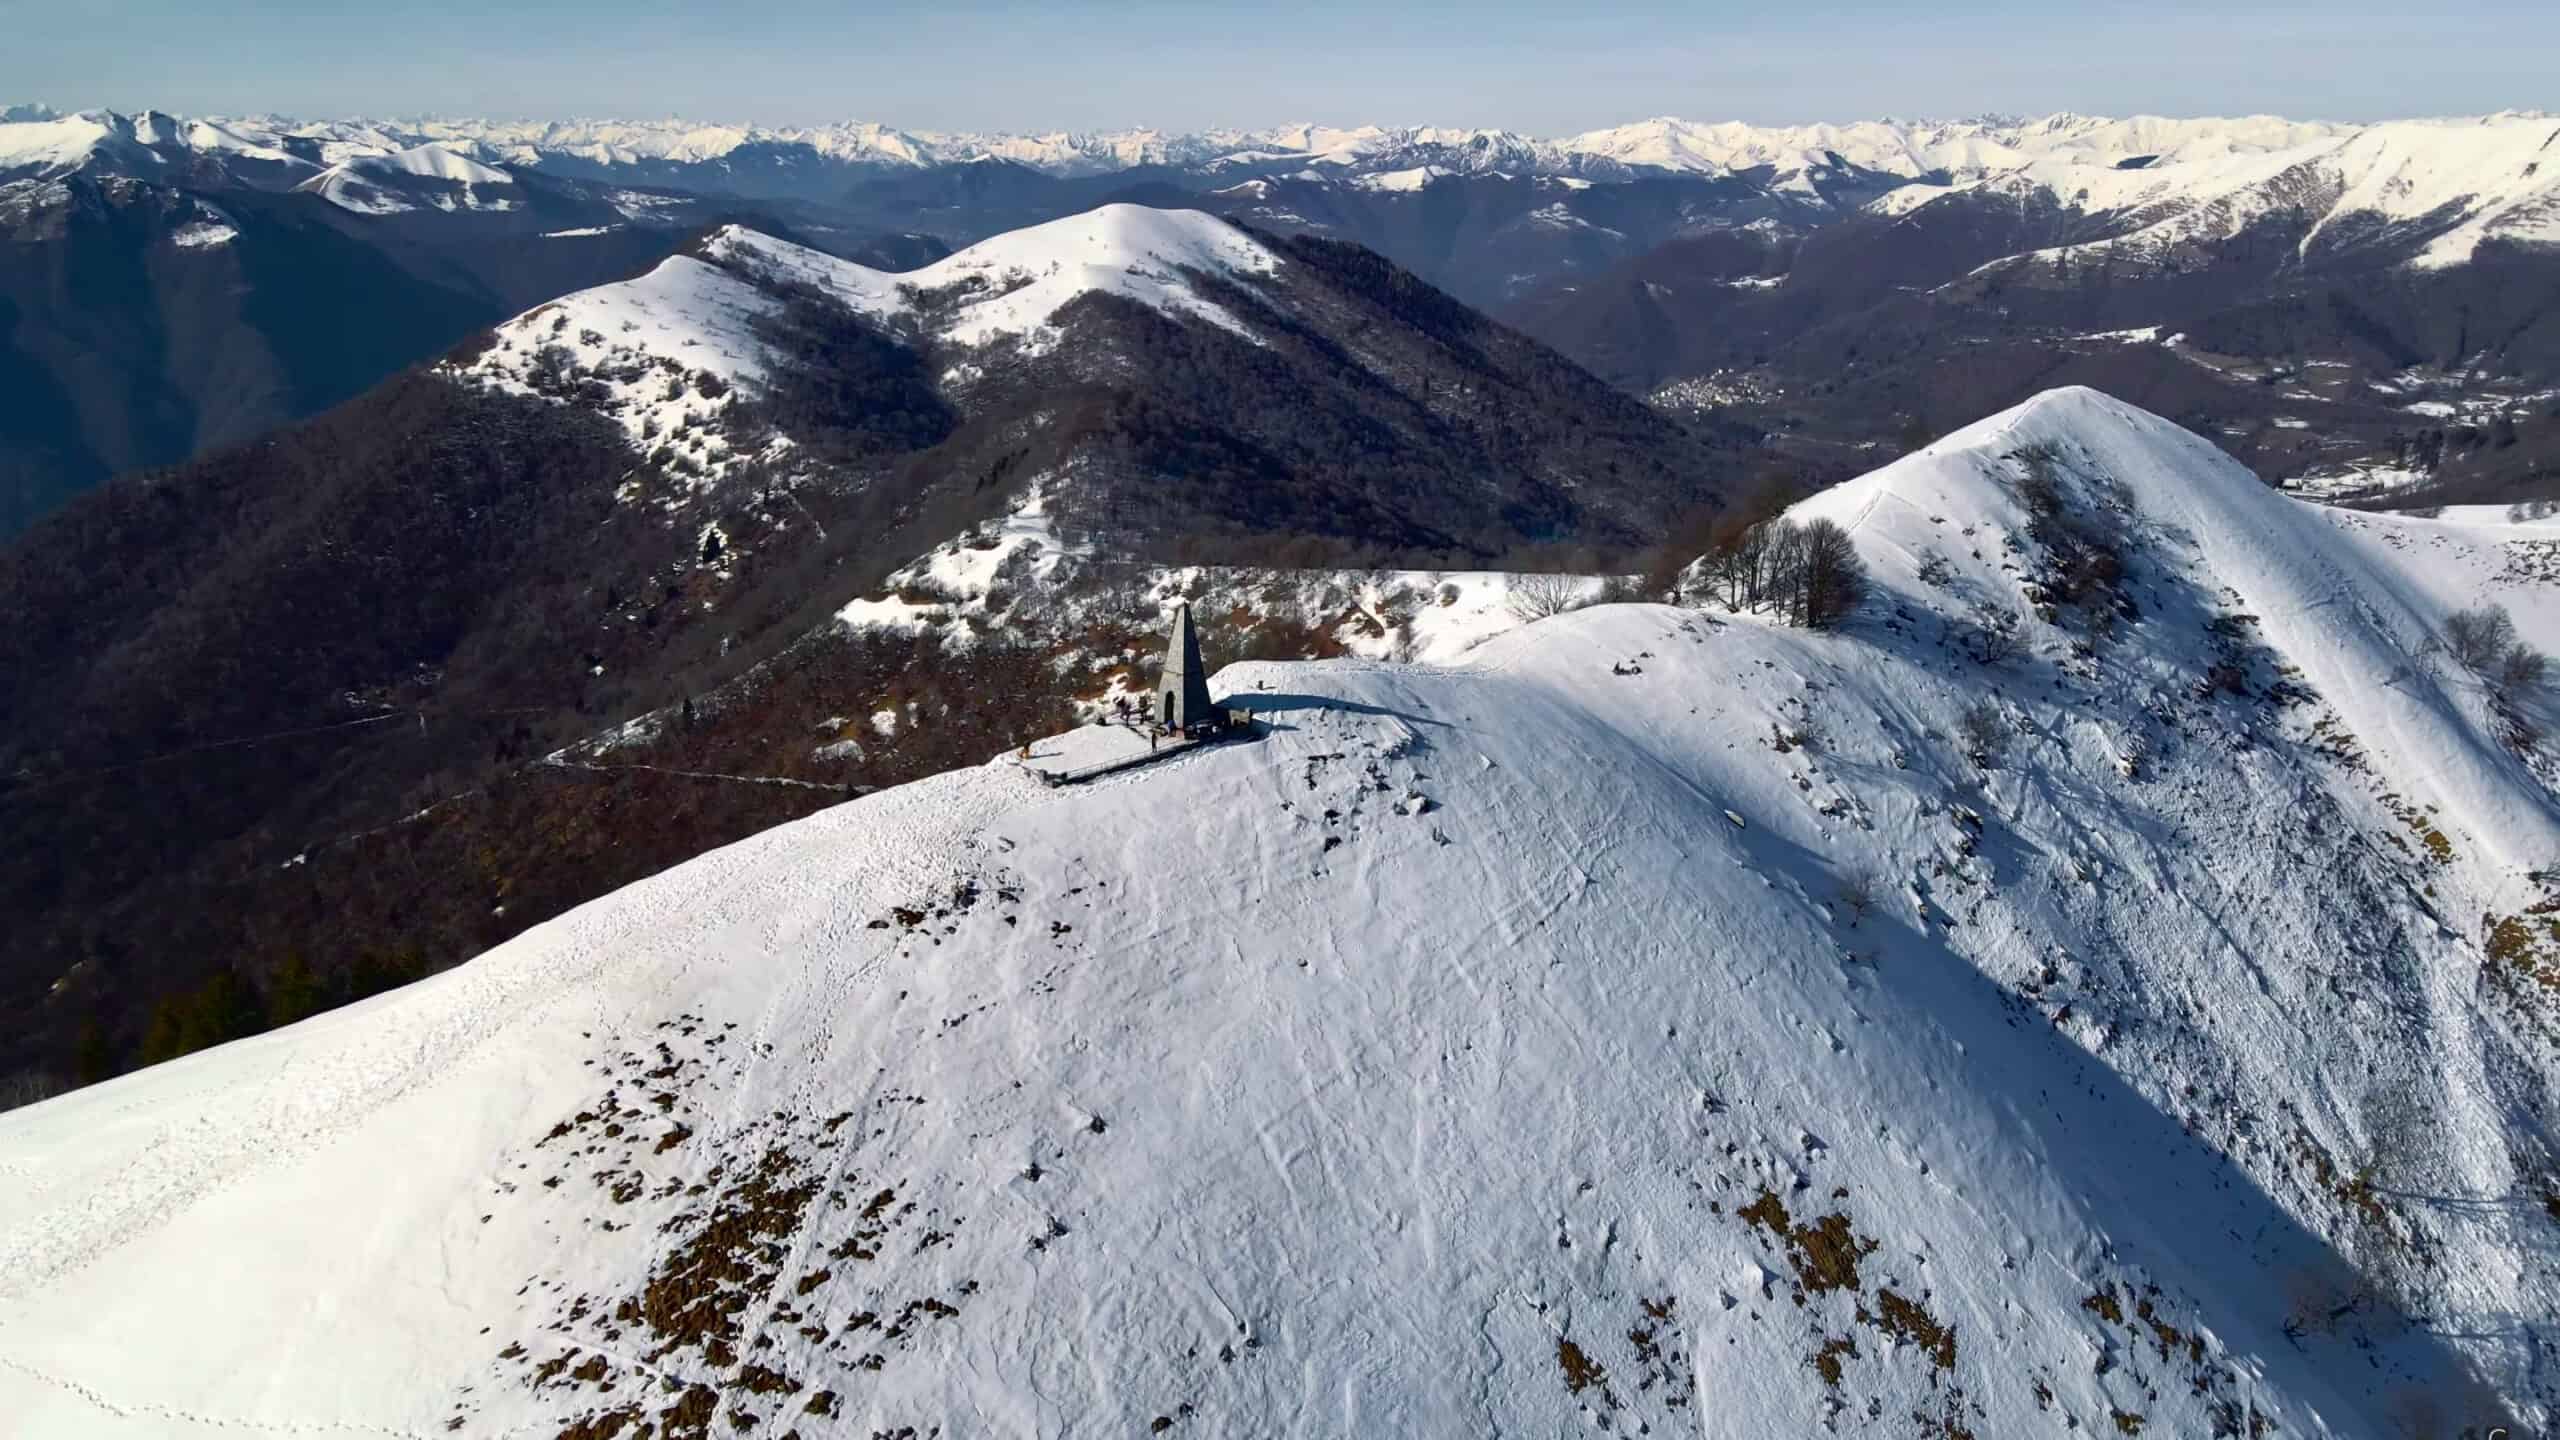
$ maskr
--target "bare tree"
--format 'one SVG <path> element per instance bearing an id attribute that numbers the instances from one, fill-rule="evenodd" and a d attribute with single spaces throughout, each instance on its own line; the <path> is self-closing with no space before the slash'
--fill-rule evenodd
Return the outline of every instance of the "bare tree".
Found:
<path id="1" fill-rule="evenodd" d="M 1733 611 L 1767 610 L 1791 624 L 1823 629 L 1840 623 L 1864 600 L 1868 587 L 1865 568 L 1846 529 L 1826 517 L 1800 523 L 1777 513 L 1769 513 L 1750 524 L 1730 515 L 1720 522 L 1697 570 L 1701 594 Z"/>
<path id="2" fill-rule="evenodd" d="M 1864 601 L 1868 587 L 1867 572 L 1846 529 L 1829 518 L 1816 518 L 1803 526 L 1799 609 L 1800 623 L 1813 628 L 1830 628 L 1841 623 Z"/>
<path id="3" fill-rule="evenodd" d="M 2542 685 L 2548 674 L 2548 657 L 2541 652 L 2519 643 L 2510 646 L 2498 662 L 2494 685 L 2501 694 L 2511 699 L 2520 698 L 2522 692 Z"/>
<path id="4" fill-rule="evenodd" d="M 1724 522 L 1718 512 L 1705 507 L 1691 507 L 1676 519 L 1662 542 L 1646 551 L 1639 570 L 1639 584 L 1646 597 L 1663 599 L 1678 605 L 1687 598 L 1684 592 L 1692 563 L 1702 565 L 1715 548 Z"/>
<path id="5" fill-rule="evenodd" d="M 1979 664 L 1996 665 L 2015 657 L 2023 650 L 2025 643 L 2022 619 L 2016 611 L 2000 605 L 1987 605 L 1976 612 L 1975 618 L 1961 631 L 1960 640 L 1968 655 Z"/>
<path id="6" fill-rule="evenodd" d="M 2514 622 L 2503 607 L 2492 605 L 2454 613 L 2446 618 L 2444 636 L 2447 651 L 2464 667 L 2484 676 L 2493 673 L 2516 643 Z"/>
<path id="7" fill-rule="evenodd" d="M 2441 649 L 2485 682 L 2504 743 L 2522 752 L 2539 742 L 2539 729 L 2528 701 L 2532 693 L 2544 684 L 2549 672 L 2548 657 L 2519 639 L 2514 622 L 2503 607 L 2492 605 L 2456 612 L 2445 619 Z"/>
<path id="8" fill-rule="evenodd" d="M 1747 531 L 1736 531 L 1723 537 L 1702 556 L 1699 566 L 1700 592 L 1705 600 L 1720 603 L 1729 611 L 1740 611 L 1744 606 L 1744 597 L 1748 589 L 1748 573 L 1752 562 L 1745 557 Z"/>
<path id="9" fill-rule="evenodd" d="M 2540 727 L 2529 704 L 2529 696 L 2544 684 L 2549 666 L 2545 654 L 2521 643 L 2512 643 L 2498 661 L 2495 673 L 2489 677 L 2492 706 L 2504 743 L 2520 754 L 2534 748 L 2540 741 Z"/>
<path id="10" fill-rule="evenodd" d="M 1873 870 L 1860 868 L 1844 872 L 1839 878 L 1835 892 L 1835 904 L 1847 915 L 1849 927 L 1854 928 L 1878 905 L 1883 887 Z"/>
<path id="11" fill-rule="evenodd" d="M 1749 526 L 1734 539 L 1725 568 L 1727 609 L 1735 611 L 1759 608 L 1769 593 L 1772 574 L 1784 545 L 1787 523 L 1781 519 L 1773 519 Z"/>
<path id="12" fill-rule="evenodd" d="M 1757 605 L 1765 561 L 1773 534 L 1768 525 L 1782 513 L 1794 490 L 1783 475 L 1765 478 L 1747 501 L 1716 516 L 1707 532 L 1707 544 L 1699 565 L 1702 589 L 1707 599 L 1720 600 L 1729 611 L 1738 611 Z"/>
<path id="13" fill-rule="evenodd" d="M 1561 574 L 1527 574 L 1511 577 L 1505 604 L 1518 619 L 1530 621 L 1565 613 L 1581 607 L 1580 583 L 1578 577 Z"/>

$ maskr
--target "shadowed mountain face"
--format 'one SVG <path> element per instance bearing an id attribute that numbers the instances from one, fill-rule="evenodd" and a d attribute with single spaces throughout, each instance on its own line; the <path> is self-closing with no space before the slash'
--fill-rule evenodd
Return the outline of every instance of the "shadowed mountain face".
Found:
<path id="1" fill-rule="evenodd" d="M 1863 215 L 1793 242 L 1717 234 L 1681 239 L 1597 276 L 1560 283 L 1509 308 L 1508 315 L 1626 387 L 1647 391 L 1671 379 L 1727 368 L 1790 363 L 1812 370 L 1913 348 L 2156 327 L 2203 350 L 2249 355 L 2332 354 L 2386 375 L 2413 366 L 2455 367 L 2469 361 L 2499 373 L 2560 374 L 2560 271 L 2543 252 L 2493 244 L 2468 265 L 2423 270 L 2405 265 L 2420 242 L 2301 257 L 2306 227 L 2277 217 L 2179 254 L 2174 263 L 2140 263 L 2085 239 L 2091 220 L 2049 204 L 1959 193 L 1900 217 Z"/>
<path id="2" fill-rule="evenodd" d="M 355 214 L 312 192 L 280 193 L 242 186 L 202 189 L 86 173 L 0 185 L 0 376 L 9 383 L 0 410 L 0 535 L 13 534 L 66 499 L 121 471 L 175 463 L 325 410 L 511 314 L 559 294 L 623 277 L 659 262 L 729 204 L 668 196 L 646 209 L 591 187 L 535 176 L 513 185 L 506 210 L 437 209 L 447 182 L 424 178 L 425 196 L 414 210 Z M 880 251 L 842 235 L 832 243 L 883 260 L 918 263 L 941 253 L 927 237 L 889 237 Z"/>
<path id="3" fill-rule="evenodd" d="M 865 674 L 882 656 L 828 651 L 837 612 L 903 563 L 1039 493 L 1065 545 L 1133 563 L 1455 564 L 1627 555 L 1749 478 L 1752 437 L 1668 418 L 1360 249 L 1246 233 L 1208 216 L 1119 207 L 1017 235 L 899 274 L 732 227 L 631 281 L 550 302 L 305 424 L 181 467 L 113 481 L 34 527 L 0 560 L 0 655 L 9 859 L 0 869 L 11 1062 L 92 1075 L 456 961 L 572 903 L 863 785 L 977 760 L 1064 706 L 1053 667 L 1014 651 L 903 658 L 912 680 L 984 697 L 925 743 L 868 760 L 776 761 L 762 727 L 666 770 L 789 776 L 786 784 L 706 785 L 671 803 L 665 774 L 537 763 L 628 719 L 681 712 L 752 670 Z M 645 839 L 611 817 L 646 813 Z"/>
<path id="4" fill-rule="evenodd" d="M 2148 193 L 2071 190 L 2083 171 L 1952 188 L 1917 186 L 1797 239 L 1687 236 L 1602 272 L 1556 280 L 1501 313 L 1618 384 L 1822 442 L 1911 443 L 2060 383 L 2101 384 L 2217 437 L 2267 479 L 2319 492 L 2388 496 L 2406 504 L 2560 497 L 2560 335 L 2560 252 L 2538 218 L 2560 204 L 2536 188 L 2537 161 L 2474 179 L 2421 147 L 2382 185 L 2383 160 L 2320 154 L 2241 183 L 2210 165 Z M 2444 199 L 2423 210 L 2401 192 L 2434 184 Z"/>
<path id="5" fill-rule="evenodd" d="M 0 533 L 15 531 L 57 503 L 115 471 L 180 459 L 205 448 L 244 441 L 279 422 L 342 401 L 388 372 L 506 313 L 495 298 L 443 285 L 404 270 L 375 246 L 347 235 L 302 207 L 246 196 L 220 207 L 157 187 L 82 179 L 0 191 L 0 360 L 12 399 L 0 412 Z"/>

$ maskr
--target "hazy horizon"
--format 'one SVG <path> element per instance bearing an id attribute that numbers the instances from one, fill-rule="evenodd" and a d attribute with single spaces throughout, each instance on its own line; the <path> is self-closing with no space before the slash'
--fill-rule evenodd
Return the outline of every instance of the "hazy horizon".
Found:
<path id="1" fill-rule="evenodd" d="M 15 41 L 0 58 L 0 103 L 310 118 L 432 116 L 661 119 L 792 128 L 864 119 L 910 130 L 1250 129 L 1297 123 L 1453 126 L 1559 136 L 1663 115 L 1768 125 L 2011 114 L 2273 115 L 2343 123 L 2560 105 L 2560 8 L 2501 1 L 2419 16 L 2363 0 L 2319 7 L 2181 1 L 2094 16 L 1995 0 L 1970 0 L 1923 15 L 1862 0 L 1813 16 L 1729 6 L 1605 3 L 1564 14 L 1512 4 L 1461 6 L 1438 0 L 1377 14 L 1341 0 L 1312 0 L 1279 25 L 1266 12 L 1144 3 L 1033 8 L 992 0 L 849 13 L 803 0 L 774 0 L 743 15 L 701 15 L 647 0 L 516 5 L 460 0 L 407 31 L 349 32 L 335 8 L 298 0 L 234 11 L 155 0 L 102 0 L 77 7 L 0 0 L 0 19 Z"/>
<path id="2" fill-rule="evenodd" d="M 268 119 L 317 124 L 350 123 L 401 124 L 474 121 L 502 124 L 678 124 L 782 131 L 817 130 L 832 126 L 874 124 L 907 134 L 1005 134 L 1033 138 L 1055 134 L 1260 132 L 1301 127 L 1349 131 L 1363 128 L 1504 131 L 1532 139 L 1566 138 L 1666 119 L 1701 125 L 1742 124 L 1774 130 L 1819 125 L 2030 122 L 2068 113 L 2098 120 L 2164 119 L 2173 121 L 2274 119 L 2292 122 L 2351 125 L 2409 121 L 2481 119 L 2501 114 L 2560 115 L 2560 110 L 2522 105 L 2466 111 L 2389 113 L 2349 117 L 2263 110 L 2171 111 L 2161 109 L 2008 111 L 1995 108 L 1970 112 L 1846 114 L 1764 119 L 1721 114 L 1649 112 L 1561 130 L 1542 130 L 1513 125 L 1457 125 L 1430 117 L 1298 116 L 1280 120 L 1173 125 L 1140 121 L 1111 125 L 928 125 L 901 123 L 896 117 L 864 113 L 781 122 L 752 114 L 468 110 L 464 109 L 314 111 L 283 107 L 181 107 L 155 102 L 66 102 L 14 95 L 0 97 L 0 112 L 21 106 L 40 106 L 63 118 L 104 111 L 131 117 L 147 110 L 188 119 L 246 120 Z"/>

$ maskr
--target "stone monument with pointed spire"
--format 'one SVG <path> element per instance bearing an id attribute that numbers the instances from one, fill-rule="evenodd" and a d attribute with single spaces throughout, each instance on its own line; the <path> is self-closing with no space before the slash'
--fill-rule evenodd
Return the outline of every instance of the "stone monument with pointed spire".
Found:
<path id="1" fill-rule="evenodd" d="M 1172 630 L 1157 689 L 1155 721 L 1177 731 L 1220 723 L 1225 716 L 1214 705 L 1207 686 L 1205 671 L 1188 602 L 1176 606 Z"/>

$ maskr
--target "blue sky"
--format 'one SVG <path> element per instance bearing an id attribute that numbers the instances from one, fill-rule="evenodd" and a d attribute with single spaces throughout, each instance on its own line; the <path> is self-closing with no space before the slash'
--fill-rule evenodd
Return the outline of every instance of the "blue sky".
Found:
<path id="1" fill-rule="evenodd" d="M 311 0 L 0 0 L 0 100 L 209 113 L 689 116 L 787 125 L 864 118 L 915 128 L 1189 128 L 1290 122 L 1486 125 L 1552 135 L 1661 114 L 1767 122 L 2007 112 L 2218 114 L 2259 112 L 2344 120 L 2560 106 L 2560 3 L 2336 4 L 2023 4 L 2008 0 L 1828 5 L 1481 3 L 1062 4 L 832 5 L 774 0 L 717 9 L 633 0 L 468 0 L 363 13 Z"/>

